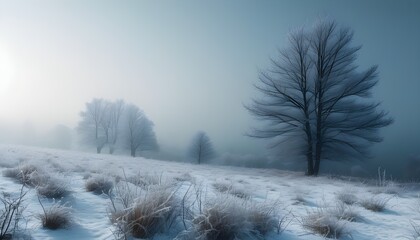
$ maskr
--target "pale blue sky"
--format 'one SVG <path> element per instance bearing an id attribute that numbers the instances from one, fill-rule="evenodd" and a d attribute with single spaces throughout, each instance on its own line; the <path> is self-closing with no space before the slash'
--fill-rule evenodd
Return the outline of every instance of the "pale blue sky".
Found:
<path id="1" fill-rule="evenodd" d="M 397 143 L 403 156 L 419 153 L 417 147 L 420 140 L 420 59 L 420 1 L 243 1 L 55 1 L 6 1 L 0 0 L 0 61 L 6 69 L 0 70 L 0 117 L 3 122 L 19 122 L 30 121 L 37 125 L 49 125 L 60 123 L 75 127 L 78 120 L 78 113 L 91 98 L 100 97 L 112 99 L 123 98 L 140 106 L 155 123 L 158 140 L 182 149 L 197 130 L 205 130 L 213 140 L 218 150 L 245 153 L 263 151 L 260 145 L 243 135 L 254 122 L 242 106 L 256 93 L 251 84 L 257 80 L 258 70 L 269 67 L 269 57 L 275 56 L 277 48 L 285 47 L 289 30 L 305 25 L 310 26 L 319 17 L 328 16 L 355 30 L 355 44 L 364 44 L 358 58 L 362 68 L 375 64 L 379 65 L 381 81 L 375 92 L 375 96 L 396 120 L 395 124 L 384 132 L 387 139 L 383 146 L 393 146 Z"/>

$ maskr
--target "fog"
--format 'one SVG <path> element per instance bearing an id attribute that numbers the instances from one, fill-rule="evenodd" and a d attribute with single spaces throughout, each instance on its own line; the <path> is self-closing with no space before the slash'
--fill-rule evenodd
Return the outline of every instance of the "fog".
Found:
<path id="1" fill-rule="evenodd" d="M 258 71 L 269 67 L 271 57 L 275 57 L 278 49 L 286 46 L 288 31 L 304 25 L 310 26 L 319 17 L 328 16 L 353 29 L 355 43 L 363 45 L 357 63 L 364 69 L 375 64 L 379 65 L 380 80 L 373 97 L 382 102 L 382 108 L 389 111 L 396 123 L 382 131 L 385 140 L 374 148 L 374 159 L 356 163 L 371 173 L 380 165 L 395 176 L 402 177 L 408 160 L 420 157 L 420 109 L 419 105 L 420 75 L 420 2 L 416 1 L 238 1 L 52 1 L 0 1 L 0 135 L 1 142 L 75 149 L 77 137 L 74 131 L 86 102 L 96 97 L 113 100 L 121 98 L 140 107 L 154 123 L 158 141 L 164 158 L 182 159 L 193 135 L 200 130 L 206 131 L 224 162 L 228 158 L 273 162 L 273 157 L 267 157 L 266 143 L 245 136 L 250 127 L 260 124 L 242 107 L 258 94 L 252 86 L 258 79 Z M 340 169 L 345 172 L 350 172 L 347 166 Z M 66 141 L 71 137 L 72 143 Z"/>

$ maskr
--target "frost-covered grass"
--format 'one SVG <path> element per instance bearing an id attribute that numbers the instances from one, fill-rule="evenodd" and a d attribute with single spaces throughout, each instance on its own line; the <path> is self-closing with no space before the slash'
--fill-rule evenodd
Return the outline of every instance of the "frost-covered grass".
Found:
<path id="1" fill-rule="evenodd" d="M 110 220 L 116 227 L 115 235 L 121 237 L 132 236 L 136 238 L 153 238 L 157 233 L 165 231 L 173 222 L 178 215 L 179 207 L 179 201 L 176 194 L 176 189 L 169 186 L 162 186 L 158 188 L 138 189 L 134 186 L 130 186 L 127 182 L 120 182 L 110 198 L 112 205 Z"/>
<path id="2" fill-rule="evenodd" d="M 370 210 L 374 212 L 381 212 L 385 210 L 387 206 L 389 201 L 390 201 L 391 197 L 384 196 L 380 195 L 376 195 L 368 198 L 366 198 L 360 202 L 361 206 L 362 206 L 366 209 Z"/>
<path id="3" fill-rule="evenodd" d="M 60 202 L 56 202 L 51 206 L 47 208 L 44 207 L 40 201 L 43 211 L 42 213 L 38 215 L 38 217 L 41 221 L 42 226 L 45 228 L 53 230 L 70 227 L 69 226 L 72 221 L 71 209 L 67 204 L 63 204 Z"/>
<path id="4" fill-rule="evenodd" d="M 329 209 L 330 214 L 341 220 L 344 220 L 352 222 L 359 221 L 361 220 L 361 217 L 358 211 L 357 210 L 356 211 L 354 206 L 351 206 L 341 202 L 338 202 L 335 206 Z"/>
<path id="5" fill-rule="evenodd" d="M 196 239 L 216 240 L 251 239 L 265 239 L 265 235 L 279 226 L 279 221 L 276 209 L 276 206 L 252 203 L 247 200 L 241 199 L 224 194 L 217 197 L 217 198 L 205 203 L 205 207 L 202 213 L 197 216 L 193 219 L 193 223 L 196 236 Z"/>
<path id="6" fill-rule="evenodd" d="M 249 198 L 251 197 L 249 192 L 242 188 L 240 188 L 232 184 L 227 183 L 223 182 L 215 182 L 217 183 L 213 183 L 213 188 L 214 186 L 215 190 L 221 193 L 227 193 L 240 198 Z"/>
<path id="7" fill-rule="evenodd" d="M 4 170 L 3 175 L 6 177 L 12 178 L 23 184 L 34 187 L 40 185 L 44 178 L 43 172 L 36 166 L 31 164 L 25 164 L 17 167 Z"/>
<path id="8" fill-rule="evenodd" d="M 85 184 L 86 191 L 95 193 L 96 194 L 108 194 L 114 185 L 112 180 L 108 179 L 110 178 L 106 176 L 101 175 L 103 176 L 97 176 L 90 178 L 88 178 Z"/>
<path id="9" fill-rule="evenodd" d="M 380 239 L 412 239 L 414 228 L 410 223 L 419 224 L 419 212 L 418 183 L 408 185 L 385 179 L 380 185 L 374 180 L 324 177 L 308 178 L 301 173 L 269 169 L 256 169 L 224 166 L 200 165 L 128 157 L 24 147 L 0 145 L 0 191 L 11 197 L 18 192 L 23 183 L 28 191 L 25 196 L 19 229 L 28 229 L 31 239 L 114 239 L 125 236 L 129 239 L 136 235 L 158 240 L 181 239 L 220 239 L 232 236 L 242 239 L 323 240 L 324 236 L 363 240 Z M 44 226 L 37 215 L 44 212 L 38 201 L 38 195 L 47 211 L 54 205 L 54 199 L 61 198 L 61 194 L 55 195 L 57 188 L 64 186 L 68 191 L 61 201 L 71 206 L 71 223 L 66 230 L 52 231 Z M 365 209 L 363 202 L 378 203 L 383 206 L 386 201 L 382 213 Z M 396 195 L 385 190 L 386 186 L 395 186 L 400 189 Z M 246 192 L 245 197 L 235 193 Z M 303 204 L 295 204 L 299 198 Z M 63 216 L 59 210 L 58 214 L 50 216 Z M 97 194 L 91 194 L 97 189 Z"/>
<path id="10" fill-rule="evenodd" d="M 337 195 L 337 199 L 342 202 L 348 205 L 352 205 L 355 204 L 358 200 L 358 199 L 355 193 L 351 190 L 347 189 L 342 189 Z"/>
<path id="11" fill-rule="evenodd" d="M 49 176 L 44 179 L 40 185 L 36 187 L 37 191 L 38 194 L 47 198 L 60 199 L 69 195 L 70 193 L 69 185 L 64 178 L 64 176 Z"/>
<path id="12" fill-rule="evenodd" d="M 67 196 L 70 192 L 70 190 L 67 182 L 65 181 L 64 176 L 55 174 L 48 173 L 48 171 L 44 169 L 31 164 L 24 164 L 14 168 L 10 168 L 3 171 L 3 176 L 14 179 L 28 187 L 32 187 L 36 188 L 37 192 L 41 195 L 48 198 L 53 198 L 58 199 Z"/>
<path id="13" fill-rule="evenodd" d="M 309 214 L 302 219 L 302 226 L 312 232 L 326 238 L 330 238 L 337 239 L 343 236 L 351 236 L 345 225 L 347 223 L 343 221 L 321 207 L 317 209 L 307 213 Z"/>

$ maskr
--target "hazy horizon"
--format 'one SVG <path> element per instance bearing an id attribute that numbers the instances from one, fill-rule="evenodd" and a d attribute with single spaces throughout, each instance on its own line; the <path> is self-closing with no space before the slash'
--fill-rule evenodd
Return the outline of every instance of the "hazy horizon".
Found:
<path id="1" fill-rule="evenodd" d="M 243 135 L 258 122 L 243 108 L 258 93 L 252 86 L 258 79 L 258 71 L 270 68 L 270 57 L 276 58 L 277 50 L 287 46 L 287 35 L 289 31 L 303 26 L 310 26 L 319 18 L 328 17 L 336 20 L 338 24 L 351 27 L 354 31 L 354 44 L 363 44 L 357 62 L 362 70 L 377 63 L 380 76 L 379 84 L 374 90 L 374 99 L 382 102 L 382 108 L 389 111 L 395 122 L 391 127 L 382 131 L 385 141 L 376 147 L 376 159 L 384 159 L 384 164 L 398 164 L 398 158 L 404 159 L 419 156 L 420 152 L 417 148 L 420 137 L 419 79 L 420 29 L 420 1 L 331 1 L 318 1 L 104 1 L 0 1 L 0 127 L 31 125 L 42 133 L 60 123 L 74 129 L 80 119 L 79 113 L 92 98 L 119 99 L 138 105 L 154 123 L 158 141 L 166 146 L 181 150 L 186 148 L 193 135 L 200 130 L 206 131 L 212 140 L 218 152 L 263 154 L 266 150 L 263 143 Z"/>

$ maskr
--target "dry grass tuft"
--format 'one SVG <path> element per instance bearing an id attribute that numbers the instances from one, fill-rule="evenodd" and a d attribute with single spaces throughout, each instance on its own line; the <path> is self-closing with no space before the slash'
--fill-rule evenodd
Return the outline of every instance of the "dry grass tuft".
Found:
<path id="1" fill-rule="evenodd" d="M 342 191 L 338 193 L 336 197 L 337 197 L 337 199 L 344 203 L 348 205 L 352 205 L 356 203 L 358 200 L 356 195 L 351 191 Z"/>
<path id="2" fill-rule="evenodd" d="M 216 240 L 251 239 L 264 239 L 264 235 L 276 228 L 279 227 L 279 222 L 276 209 L 276 205 L 251 203 L 249 200 L 241 199 L 227 195 L 222 195 L 207 204 L 202 213 L 193 219 L 193 224 L 195 228 L 196 235 L 195 239 Z"/>
<path id="3" fill-rule="evenodd" d="M 360 204 L 366 209 L 370 210 L 374 212 L 380 212 L 384 211 L 391 197 L 384 197 L 379 195 L 368 198 L 367 198 L 361 201 Z"/>
<path id="4" fill-rule="evenodd" d="M 215 240 L 226 240 L 241 239 L 246 236 L 251 234 L 251 224 L 247 221 L 247 217 L 243 209 L 232 201 L 230 202 L 220 202 L 206 208 L 202 214 L 196 218 L 195 218 L 193 222 L 196 227 L 196 230 L 199 236 L 198 239 Z"/>
<path id="5" fill-rule="evenodd" d="M 39 169 L 35 166 L 30 164 L 26 164 L 19 166 L 16 168 L 7 169 L 3 172 L 3 176 L 15 179 L 24 185 L 34 187 L 40 185 L 45 178 L 44 173 Z"/>
<path id="6" fill-rule="evenodd" d="M 59 199 L 65 197 L 70 194 L 70 192 L 69 187 L 67 183 L 61 180 L 49 177 L 48 180 L 41 185 L 37 187 L 37 191 L 39 195 L 49 198 Z"/>
<path id="7" fill-rule="evenodd" d="M 71 223 L 72 221 L 71 212 L 71 208 L 66 205 L 67 204 L 62 204 L 59 202 L 57 202 L 47 209 L 44 208 L 42 204 L 41 205 L 43 209 L 43 213 L 38 216 L 41 221 L 43 227 L 49 229 L 54 230 L 68 227 Z"/>
<path id="8" fill-rule="evenodd" d="M 269 204 L 265 203 L 263 204 L 254 204 L 249 208 L 248 217 L 249 222 L 252 224 L 253 232 L 257 231 L 258 235 L 264 236 L 275 228 L 279 228 L 281 223 L 279 218 L 279 214 L 277 210 L 277 203 Z M 280 232 L 280 229 L 277 230 Z"/>
<path id="9" fill-rule="evenodd" d="M 360 221 L 362 219 L 361 218 L 358 212 L 355 211 L 353 207 L 345 204 L 346 203 L 340 202 L 336 204 L 336 206 L 330 209 L 329 208 L 329 213 L 333 216 L 341 220 L 344 220 L 352 222 Z"/>
<path id="10" fill-rule="evenodd" d="M 107 194 L 110 192 L 114 185 L 112 181 L 108 180 L 105 176 L 97 176 L 88 179 L 85 184 L 86 191 L 95 193 L 96 194 L 103 194 L 101 193 Z"/>
<path id="11" fill-rule="evenodd" d="M 302 223 L 303 227 L 309 230 L 314 233 L 318 234 L 326 238 L 330 238 L 337 239 L 345 235 L 350 235 L 345 228 L 344 223 L 340 221 L 337 217 L 333 216 L 322 208 L 319 208 L 315 211 L 310 213 L 305 217 L 303 219 Z"/>
<path id="12" fill-rule="evenodd" d="M 127 178 L 126 177 L 126 181 L 131 183 L 144 189 L 151 188 L 149 187 L 157 186 L 162 184 L 162 176 L 161 176 L 154 174 L 155 175 L 147 174 L 141 174 L 139 173 L 135 175 Z"/>
<path id="13" fill-rule="evenodd" d="M 172 188 L 161 188 L 157 190 L 150 190 L 138 198 L 133 198 L 133 193 L 125 192 L 130 196 L 118 196 L 118 200 L 126 199 L 125 201 L 117 203 L 113 202 L 113 211 L 110 217 L 111 221 L 117 226 L 119 233 L 117 234 L 126 236 L 128 234 L 136 238 L 152 238 L 157 233 L 166 230 L 178 215 L 177 209 L 178 203 L 175 193 Z M 129 207 L 118 208 L 118 204 L 123 205 L 129 205 Z"/>
<path id="14" fill-rule="evenodd" d="M 143 199 L 137 202 L 132 209 L 128 213 L 127 217 L 127 221 L 132 233 L 133 237 L 143 238 L 147 238 L 153 236 L 161 230 L 165 228 L 166 224 L 170 221 L 174 213 L 175 208 L 174 203 L 174 198 L 173 194 L 169 191 L 159 191 L 157 192 L 151 193 Z"/>

